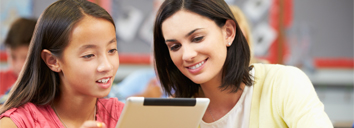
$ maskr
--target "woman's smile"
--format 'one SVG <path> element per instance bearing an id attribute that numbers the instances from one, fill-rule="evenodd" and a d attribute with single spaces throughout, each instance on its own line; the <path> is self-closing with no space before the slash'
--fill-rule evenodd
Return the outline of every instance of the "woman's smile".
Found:
<path id="1" fill-rule="evenodd" d="M 190 73 L 195 74 L 199 73 L 203 68 L 204 67 L 206 62 L 207 62 L 208 58 L 196 64 L 190 65 L 192 66 L 187 66 L 186 68 L 188 69 Z"/>

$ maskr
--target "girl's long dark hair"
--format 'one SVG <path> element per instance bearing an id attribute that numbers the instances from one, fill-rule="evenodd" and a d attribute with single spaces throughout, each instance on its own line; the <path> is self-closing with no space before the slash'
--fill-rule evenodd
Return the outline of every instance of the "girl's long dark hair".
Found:
<path id="1" fill-rule="evenodd" d="M 111 16 L 101 7 L 85 0 L 58 0 L 45 9 L 38 21 L 30 44 L 29 54 L 18 79 L 11 90 L 10 95 L 6 102 L 0 109 L 0 115 L 9 109 L 20 106 L 28 102 L 31 102 L 38 105 L 45 105 L 51 103 L 60 93 L 59 87 L 60 83 L 60 79 L 58 73 L 52 71 L 41 58 L 41 54 L 42 50 L 47 49 L 56 57 L 60 58 L 65 47 L 67 46 L 70 39 L 70 35 L 73 28 L 78 22 L 86 16 L 91 16 L 97 18 L 102 18 L 108 20 L 114 25 L 114 22 Z"/>
<path id="2" fill-rule="evenodd" d="M 252 86 L 252 80 L 249 72 L 250 54 L 250 50 L 246 40 L 238 24 L 228 6 L 224 0 L 166 0 L 161 6 L 156 17 L 154 29 L 154 52 L 155 64 L 158 75 L 163 88 L 169 95 L 173 95 L 176 97 L 191 97 L 198 92 L 200 85 L 193 82 L 179 71 L 172 61 L 167 46 L 166 46 L 161 27 L 163 22 L 179 10 L 187 10 L 208 18 L 212 20 L 220 27 L 224 26 L 225 22 L 230 19 L 236 23 L 236 35 L 231 46 L 227 48 L 227 56 L 222 71 L 223 74 L 222 79 L 222 84 L 219 88 L 222 90 L 231 90 L 231 92 L 236 92 L 240 89 L 240 85 L 242 82 L 249 86 Z"/>

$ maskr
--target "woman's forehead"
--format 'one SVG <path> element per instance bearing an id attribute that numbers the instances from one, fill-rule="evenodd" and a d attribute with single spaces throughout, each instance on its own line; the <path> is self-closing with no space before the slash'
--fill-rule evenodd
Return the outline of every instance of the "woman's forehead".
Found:
<path id="1" fill-rule="evenodd" d="M 168 37 L 172 35 L 181 34 L 187 34 L 191 31 L 198 28 L 205 28 L 205 29 L 214 27 L 213 26 L 213 25 L 217 25 L 213 21 L 206 17 L 205 17 L 193 12 L 182 10 L 180 10 L 171 16 L 166 19 L 162 24 L 162 32 L 166 38 L 166 36 Z"/>

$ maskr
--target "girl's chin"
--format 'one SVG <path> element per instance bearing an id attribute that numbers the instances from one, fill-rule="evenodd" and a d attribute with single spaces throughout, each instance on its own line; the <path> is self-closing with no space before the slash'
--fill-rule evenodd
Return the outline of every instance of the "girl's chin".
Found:
<path id="1" fill-rule="evenodd" d="M 104 98 L 108 96 L 108 92 L 107 95 L 101 95 L 95 96 L 98 98 Z"/>
<path id="2" fill-rule="evenodd" d="M 105 91 L 103 92 L 98 93 L 100 94 L 96 94 L 96 97 L 99 98 L 103 98 L 107 97 L 110 91 Z"/>

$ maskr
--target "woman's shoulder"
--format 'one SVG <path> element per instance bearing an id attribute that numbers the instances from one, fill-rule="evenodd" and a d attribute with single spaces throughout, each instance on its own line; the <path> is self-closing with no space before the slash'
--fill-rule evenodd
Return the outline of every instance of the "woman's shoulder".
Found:
<path id="1" fill-rule="evenodd" d="M 292 66 L 277 64 L 253 64 L 254 68 L 255 68 L 256 74 L 257 76 L 257 74 L 261 76 L 280 76 L 278 77 L 287 76 L 293 76 L 304 75 L 304 74 L 299 68 Z"/>
<path id="2" fill-rule="evenodd" d="M 300 87 L 300 86 L 296 84 L 300 84 L 303 86 L 307 86 L 312 85 L 312 83 L 304 72 L 298 68 L 293 66 L 289 66 L 277 64 L 256 64 L 254 65 L 255 73 L 254 77 L 255 79 L 255 89 L 266 89 L 266 88 L 270 89 L 283 90 L 283 89 L 296 88 Z M 288 86 L 283 86 L 286 85 Z"/>

